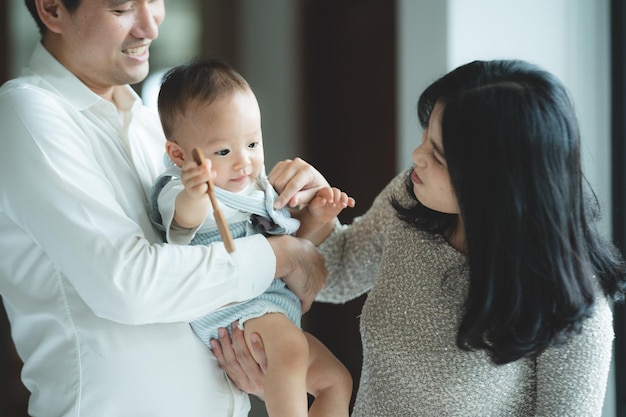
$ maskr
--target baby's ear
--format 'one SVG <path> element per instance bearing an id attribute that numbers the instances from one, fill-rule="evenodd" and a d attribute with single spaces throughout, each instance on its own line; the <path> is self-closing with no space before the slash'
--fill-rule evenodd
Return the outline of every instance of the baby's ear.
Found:
<path id="1" fill-rule="evenodd" d="M 166 146 L 166 151 L 170 158 L 174 163 L 176 165 L 180 167 L 184 164 L 184 154 L 180 145 L 176 142 L 167 139 Z"/>

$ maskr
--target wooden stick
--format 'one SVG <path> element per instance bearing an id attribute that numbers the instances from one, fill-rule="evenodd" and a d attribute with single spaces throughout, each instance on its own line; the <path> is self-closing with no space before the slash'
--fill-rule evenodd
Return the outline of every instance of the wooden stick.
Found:
<path id="1" fill-rule="evenodd" d="M 221 237 L 228 253 L 231 253 L 235 251 L 235 247 L 233 239 L 227 223 L 220 208 L 214 193 L 214 186 L 211 175 L 209 176 L 209 181 L 207 182 L 208 188 L 207 192 L 213 207 L 213 214 Z M 205 158 L 201 149 L 199 148 L 195 148 L 191 151 L 195 162 L 199 165 L 203 165 L 205 162 Z"/>

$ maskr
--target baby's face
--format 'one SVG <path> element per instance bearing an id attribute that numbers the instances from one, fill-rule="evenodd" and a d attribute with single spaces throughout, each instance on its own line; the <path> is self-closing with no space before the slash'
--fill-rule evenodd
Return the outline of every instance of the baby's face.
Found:
<path id="1" fill-rule="evenodd" d="M 200 147 L 207 158 L 211 160 L 213 170 L 218 173 L 213 182 L 218 187 L 233 192 L 238 192 L 244 189 L 259 176 L 264 164 L 264 153 L 262 143 L 261 118 L 258 104 L 253 92 L 236 92 L 234 95 L 219 99 L 208 105 L 194 107 L 188 111 L 184 120 L 180 125 L 183 151 L 186 160 L 191 158 L 191 152 L 194 147 Z"/>

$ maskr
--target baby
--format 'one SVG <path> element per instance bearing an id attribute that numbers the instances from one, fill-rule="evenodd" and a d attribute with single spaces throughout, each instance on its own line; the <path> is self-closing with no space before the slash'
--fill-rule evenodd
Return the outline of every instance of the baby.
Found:
<path id="1" fill-rule="evenodd" d="M 260 110 L 255 96 L 245 79 L 225 63 L 214 59 L 203 58 L 175 68 L 165 74 L 158 101 L 159 112 L 166 137 L 166 151 L 172 166 L 156 180 L 152 200 L 152 219 L 170 244 L 207 244 L 220 240 L 220 235 L 212 215 L 213 209 L 207 191 L 207 182 L 212 179 L 221 211 L 228 222 L 231 235 L 236 238 L 256 233 L 268 235 L 291 234 L 308 239 L 317 245 L 333 231 L 337 216 L 345 207 L 354 207 L 354 200 L 338 189 L 329 187 L 321 189 L 305 207 L 294 212 L 294 218 L 285 208 L 275 209 L 276 192 L 265 174 Z M 348 416 L 352 389 L 352 380 L 348 371 L 320 341 L 300 329 L 301 307 L 299 300 L 279 278 L 261 295 L 249 301 L 227 306 L 216 312 L 192 322 L 191 326 L 202 341 L 210 347 L 210 341 L 218 337 L 217 329 L 238 321 L 249 345 L 251 333 L 258 333 L 263 340 L 267 357 L 267 370 L 264 398 L 270 417 L 329 416 Z M 207 158 L 203 165 L 194 162 L 191 152 L 198 147 Z M 307 392 L 315 397 L 309 411 Z"/>

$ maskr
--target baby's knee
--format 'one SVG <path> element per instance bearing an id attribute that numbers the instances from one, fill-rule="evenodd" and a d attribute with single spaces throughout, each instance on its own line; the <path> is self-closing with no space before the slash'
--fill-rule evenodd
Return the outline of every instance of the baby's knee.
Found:
<path id="1" fill-rule="evenodd" d="M 341 387 L 349 392 L 352 392 L 353 386 L 353 379 L 351 374 L 347 368 L 342 363 L 338 361 L 338 365 L 336 371 L 336 382 L 337 386 Z"/>
<path id="2" fill-rule="evenodd" d="M 244 332 L 247 338 L 254 332 L 260 333 L 268 360 L 268 366 L 276 365 L 284 367 L 306 367 L 309 359 L 309 347 L 307 338 L 303 332 L 283 315 L 279 313 L 271 313 L 260 318 L 251 320 L 246 323 Z"/>
<path id="3" fill-rule="evenodd" d="M 309 360 L 309 347 L 306 338 L 301 330 L 294 326 L 294 328 L 284 332 L 281 338 L 281 345 L 279 348 L 279 360 L 285 364 L 285 366 L 306 366 Z"/>

